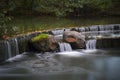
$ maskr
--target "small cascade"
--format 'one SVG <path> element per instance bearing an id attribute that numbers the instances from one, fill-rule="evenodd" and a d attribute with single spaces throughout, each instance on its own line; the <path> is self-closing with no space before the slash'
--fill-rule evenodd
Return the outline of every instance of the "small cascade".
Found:
<path id="1" fill-rule="evenodd" d="M 85 27 L 75 28 L 76 31 L 81 32 L 95 31 L 109 31 L 120 30 L 120 24 L 116 24 L 112 25 L 98 25 Z"/>
<path id="2" fill-rule="evenodd" d="M 50 31 L 53 33 L 51 34 L 58 35 L 63 34 L 64 30 L 62 29 L 60 30 L 54 30 Z"/>
<path id="3" fill-rule="evenodd" d="M 99 31 L 98 26 L 93 26 L 89 27 L 89 30 L 92 31 L 98 31 L 98 29 Z"/>
<path id="4" fill-rule="evenodd" d="M 77 29 L 79 30 L 77 31 L 81 32 L 85 32 L 85 28 L 83 27 Z"/>
<path id="5" fill-rule="evenodd" d="M 63 36 L 64 35 L 56 35 L 54 36 L 56 40 L 60 42 L 61 40 L 62 42 Z"/>
<path id="6" fill-rule="evenodd" d="M 60 51 L 61 52 L 68 51 L 72 51 L 72 48 L 70 44 L 68 43 L 59 43 Z"/>
<path id="7" fill-rule="evenodd" d="M 96 40 L 94 39 L 92 40 L 88 40 L 86 44 L 86 49 L 96 49 Z"/>
<path id="8" fill-rule="evenodd" d="M 99 31 L 105 31 L 104 26 L 103 25 L 99 25 Z"/>
<path id="9" fill-rule="evenodd" d="M 16 54 L 17 56 L 19 53 L 18 41 L 16 37 L 14 40 L 15 42 Z"/>
<path id="10" fill-rule="evenodd" d="M 9 42 L 10 41 L 5 41 L 5 50 L 8 56 L 8 58 L 11 58 L 12 57 L 11 46 Z"/>

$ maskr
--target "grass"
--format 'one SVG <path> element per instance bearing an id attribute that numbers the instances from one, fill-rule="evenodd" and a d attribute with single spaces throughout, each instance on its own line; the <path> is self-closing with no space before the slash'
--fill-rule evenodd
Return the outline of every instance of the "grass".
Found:
<path id="1" fill-rule="evenodd" d="M 51 29 L 62 28 L 76 27 L 80 26 L 78 27 L 85 26 L 96 25 L 111 24 L 119 24 L 120 22 L 120 18 L 118 17 L 107 17 L 91 18 L 59 18 L 47 16 L 43 16 L 35 17 L 36 16 L 32 17 L 27 17 L 23 16 L 21 17 L 16 17 L 12 18 L 12 22 L 11 20 L 10 25 L 16 28 L 17 30 L 16 34 L 21 34 L 29 32 L 39 31 Z M 15 34 L 10 34 L 13 35 Z"/>

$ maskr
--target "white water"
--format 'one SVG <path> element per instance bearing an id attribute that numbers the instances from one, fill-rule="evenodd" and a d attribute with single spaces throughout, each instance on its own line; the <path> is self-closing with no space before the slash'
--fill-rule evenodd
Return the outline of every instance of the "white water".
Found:
<path id="1" fill-rule="evenodd" d="M 18 55 L 17 55 L 6 60 L 6 62 L 12 62 L 24 60 L 27 58 L 26 52 L 23 53 Z"/>
<path id="2" fill-rule="evenodd" d="M 81 32 L 85 32 L 85 27 L 82 27 L 77 29 Z"/>
<path id="3" fill-rule="evenodd" d="M 120 29 L 120 25 L 119 24 L 115 24 L 113 25 L 98 25 L 86 27 L 81 27 L 76 30 L 79 30 L 81 32 L 86 32 L 86 29 L 90 29 L 87 31 L 113 31 L 117 29 L 114 29 L 116 25 L 119 31 Z"/>
<path id="4" fill-rule="evenodd" d="M 91 26 L 90 29 L 90 31 L 98 31 L 98 26 Z"/>
<path id="5" fill-rule="evenodd" d="M 65 51 L 67 52 L 62 52 L 56 53 L 59 55 L 69 57 L 79 57 L 83 55 L 84 55 L 84 53 L 76 51 Z"/>
<path id="6" fill-rule="evenodd" d="M 67 28 L 65 29 L 59 29 L 57 30 L 58 29 L 55 30 L 50 31 L 55 35 L 60 35 L 64 33 L 64 31 L 70 31 L 72 29 Z"/>
<path id="7" fill-rule="evenodd" d="M 15 37 L 15 39 L 8 41 L 4 41 L 2 45 L 1 46 L 2 49 L 1 50 L 2 54 L 3 52 L 4 54 L 5 59 L 8 59 L 13 57 L 14 56 L 19 54 L 19 50 L 18 41 Z"/>
<path id="8" fill-rule="evenodd" d="M 57 41 L 62 41 L 63 37 L 63 35 L 56 35 L 54 36 Z"/>
<path id="9" fill-rule="evenodd" d="M 11 58 L 12 56 L 11 50 L 11 46 L 9 42 L 8 41 L 4 42 L 6 43 L 6 48 L 8 56 L 8 58 Z"/>
<path id="10" fill-rule="evenodd" d="M 87 50 L 91 49 L 93 49 L 91 50 L 96 49 L 96 40 L 94 39 L 92 40 L 88 40 L 86 44 L 86 48 Z"/>
<path id="11" fill-rule="evenodd" d="M 61 52 L 68 51 L 72 51 L 72 48 L 70 44 L 68 43 L 59 43 L 60 51 Z"/>
<path id="12" fill-rule="evenodd" d="M 52 32 L 54 35 L 58 35 L 63 34 L 64 30 L 52 30 Z"/>
<path id="13" fill-rule="evenodd" d="M 14 41 L 15 39 L 15 45 L 16 51 L 16 55 L 20 54 L 19 53 L 18 41 L 15 37 Z"/>

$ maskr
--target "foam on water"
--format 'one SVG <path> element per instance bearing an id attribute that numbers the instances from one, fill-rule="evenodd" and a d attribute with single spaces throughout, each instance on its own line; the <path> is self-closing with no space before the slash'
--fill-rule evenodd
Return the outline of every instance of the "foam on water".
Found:
<path id="1" fill-rule="evenodd" d="M 79 57 L 83 55 L 84 55 L 84 53 L 76 51 L 67 51 L 63 52 L 60 52 L 56 54 L 69 57 Z"/>
<path id="2" fill-rule="evenodd" d="M 20 61 L 24 59 L 26 59 L 27 55 L 24 53 L 22 54 L 20 54 L 10 58 L 5 61 L 7 62 L 11 62 Z"/>
<path id="3" fill-rule="evenodd" d="M 82 50 L 82 52 L 87 53 L 93 53 L 97 52 L 97 49 L 92 49 L 94 50 L 91 49 L 87 49 L 89 50 Z"/>

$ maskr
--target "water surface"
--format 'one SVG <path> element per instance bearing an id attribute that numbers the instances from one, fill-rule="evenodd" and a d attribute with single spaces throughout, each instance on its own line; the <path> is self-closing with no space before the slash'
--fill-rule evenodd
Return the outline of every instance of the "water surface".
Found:
<path id="1" fill-rule="evenodd" d="M 21 80 L 120 80 L 120 56 L 120 51 L 118 50 L 101 50 L 95 49 L 97 50 L 79 50 L 71 52 L 71 53 L 73 54 L 66 54 L 70 52 L 65 52 L 66 55 L 65 56 L 63 52 L 58 54 L 59 53 L 53 53 L 55 54 L 49 53 L 45 53 L 44 55 L 38 54 L 35 55 L 37 56 L 28 56 L 26 60 L 22 60 L 17 62 L 10 63 L 5 65 L 1 65 L 0 68 L 0 80 Z M 74 54 L 77 56 L 72 56 Z"/>

